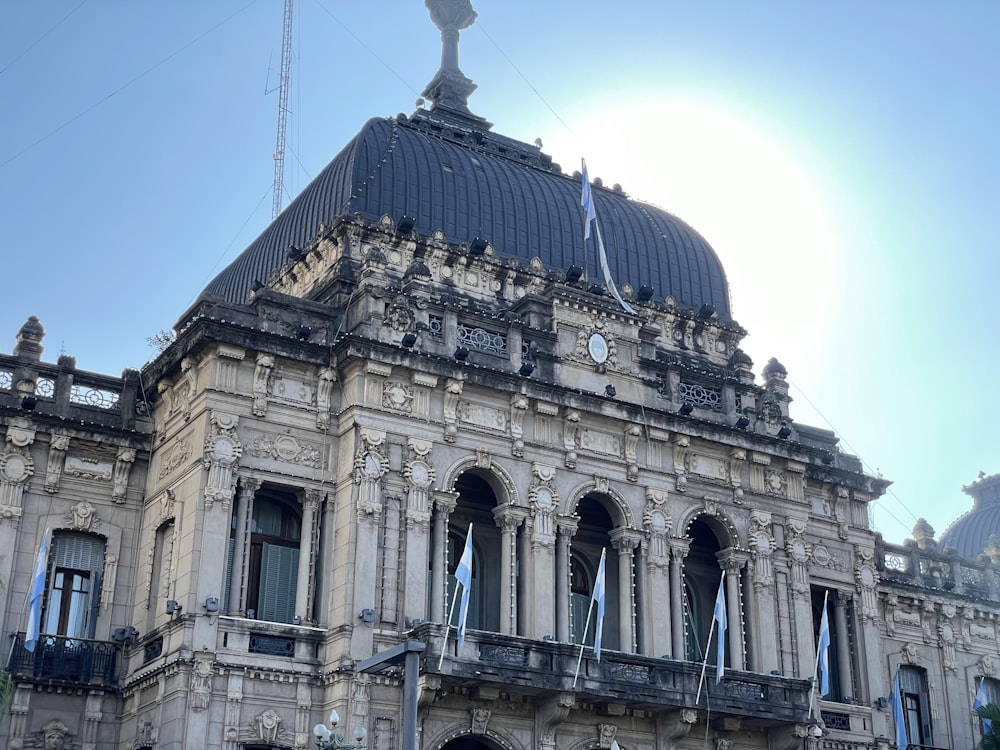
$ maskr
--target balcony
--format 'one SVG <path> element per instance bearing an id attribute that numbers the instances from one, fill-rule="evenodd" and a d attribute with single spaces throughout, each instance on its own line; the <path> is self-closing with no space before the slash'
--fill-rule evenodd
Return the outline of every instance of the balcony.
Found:
<path id="1" fill-rule="evenodd" d="M 117 671 L 119 643 L 48 635 L 42 634 L 33 653 L 24 648 L 25 633 L 16 633 L 7 668 L 15 682 L 115 690 L 118 686 Z"/>
<path id="2" fill-rule="evenodd" d="M 422 624 L 408 635 L 427 644 L 421 671 L 425 674 L 439 675 L 444 683 L 472 690 L 496 689 L 507 693 L 543 697 L 572 692 L 584 703 L 617 704 L 627 708 L 659 712 L 665 710 L 709 708 L 714 714 L 740 718 L 762 726 L 808 722 L 810 684 L 808 680 L 727 670 L 720 685 L 715 685 L 714 668 L 708 670 L 700 701 L 696 702 L 701 667 L 699 663 L 604 651 L 600 663 L 594 659 L 592 649 L 586 648 L 575 687 L 574 680 L 580 646 L 470 630 L 464 645 L 459 647 L 452 631 L 446 642 L 444 628 L 440 625 Z M 446 654 L 441 662 L 442 647 Z"/>

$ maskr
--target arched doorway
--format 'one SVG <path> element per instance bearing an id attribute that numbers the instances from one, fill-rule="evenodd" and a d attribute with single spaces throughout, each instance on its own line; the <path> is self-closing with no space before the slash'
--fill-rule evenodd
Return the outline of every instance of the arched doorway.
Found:
<path id="1" fill-rule="evenodd" d="M 451 740 L 442 745 L 439 750 L 510 750 L 486 735 L 479 734 L 468 734 Z"/>

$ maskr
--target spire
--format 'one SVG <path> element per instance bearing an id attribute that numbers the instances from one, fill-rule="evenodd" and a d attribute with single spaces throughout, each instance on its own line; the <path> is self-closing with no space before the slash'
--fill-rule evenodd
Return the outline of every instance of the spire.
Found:
<path id="1" fill-rule="evenodd" d="M 434 23 L 441 32 L 442 46 L 441 67 L 421 95 L 425 98 L 434 102 L 433 110 L 442 109 L 479 120 L 468 108 L 468 98 L 477 87 L 459 68 L 458 57 L 459 31 L 472 25 L 477 17 L 470 0 L 425 0 L 425 4 Z"/>

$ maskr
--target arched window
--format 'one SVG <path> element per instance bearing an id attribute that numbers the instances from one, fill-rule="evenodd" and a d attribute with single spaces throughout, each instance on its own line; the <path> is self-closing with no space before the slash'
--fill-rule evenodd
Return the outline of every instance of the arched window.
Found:
<path id="1" fill-rule="evenodd" d="M 571 610 L 572 642 L 578 645 L 582 643 L 593 646 L 596 629 L 596 610 L 590 614 L 590 621 L 587 625 L 593 593 L 596 571 L 596 566 L 578 552 L 574 551 L 571 558 Z M 584 627 L 587 627 L 586 636 L 584 641 Z"/>
<path id="2" fill-rule="evenodd" d="M 684 561 L 684 598 L 686 638 L 686 656 L 689 661 L 702 662 L 707 655 L 710 662 L 715 664 L 717 651 L 717 638 L 715 634 L 709 640 L 709 634 L 712 629 L 714 609 L 722 572 L 716 555 L 722 548 L 713 530 L 703 520 L 697 520 L 690 525 L 688 535 L 692 540 L 690 549 Z M 727 648 L 724 660 L 728 666 L 731 660 Z"/>
<path id="3" fill-rule="evenodd" d="M 447 599 L 446 605 L 451 611 L 450 624 L 456 627 L 459 623 L 461 592 L 455 600 L 455 592 L 458 584 L 455 573 L 465 547 L 466 534 L 456 529 L 450 529 L 448 536 L 448 549 L 447 554 L 448 566 Z M 466 623 L 466 629 L 481 629 L 481 615 L 483 608 L 483 589 L 480 579 L 481 566 L 475 531 L 473 535 L 472 568 L 472 582 L 469 598 L 469 606 Z"/>

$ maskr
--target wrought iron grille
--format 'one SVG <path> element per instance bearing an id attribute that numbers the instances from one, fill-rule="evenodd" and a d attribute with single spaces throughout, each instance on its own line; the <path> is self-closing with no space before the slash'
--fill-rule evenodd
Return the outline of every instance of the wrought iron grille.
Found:
<path id="1" fill-rule="evenodd" d="M 714 410 L 721 410 L 722 406 L 721 394 L 721 390 L 707 387 L 697 384 L 681 382 L 679 385 L 678 391 L 681 401 L 688 402 L 696 406 L 700 406 L 710 408 Z"/>
<path id="2" fill-rule="evenodd" d="M 71 389 L 70 399 L 71 403 L 93 406 L 105 409 L 112 409 L 117 407 L 119 399 L 119 394 L 114 392 L 92 387 L 74 384 Z"/>
<path id="3" fill-rule="evenodd" d="M 53 398 L 55 391 L 55 381 L 51 378 L 43 377 L 39 377 L 36 381 L 35 395 L 40 397 L 49 398 Z"/>
<path id="4" fill-rule="evenodd" d="M 436 337 L 441 337 L 443 334 L 443 317 L 432 315 L 429 317 L 428 330 L 431 336 Z"/>
<path id="5" fill-rule="evenodd" d="M 119 649 L 118 643 L 42 634 L 32 653 L 24 647 L 25 633 L 17 633 L 8 664 L 8 670 L 17 682 L 30 682 L 55 685 L 82 686 L 113 689 L 117 687 L 117 664 Z"/>
<path id="6" fill-rule="evenodd" d="M 13 386 L 13 372 L 6 370 L 0 370 L 0 390 L 11 390 Z"/>
<path id="7" fill-rule="evenodd" d="M 527 664 L 527 652 L 523 649 L 503 646 L 487 645 L 483 644 L 480 648 L 480 660 L 495 662 L 506 664 L 521 665 Z"/>
<path id="8" fill-rule="evenodd" d="M 900 555 L 890 552 L 886 552 L 884 555 L 884 565 L 887 570 L 901 572 L 908 572 L 908 567 L 907 560 Z"/>
<path id="9" fill-rule="evenodd" d="M 479 327 L 469 327 L 459 323 L 458 330 L 458 340 L 464 346 L 482 351 L 500 354 L 507 354 L 507 341 L 505 335 L 488 331 Z"/>
<path id="10" fill-rule="evenodd" d="M 146 664 L 160 656 L 162 654 L 163 644 L 163 639 L 161 636 L 146 644 L 143 651 L 143 663 Z"/>
<path id="11" fill-rule="evenodd" d="M 826 727 L 830 729 L 850 731 L 850 716 L 847 714 L 832 712 L 822 711 L 821 716 Z"/>
<path id="12" fill-rule="evenodd" d="M 249 640 L 249 653 L 253 653 L 276 656 L 293 657 L 295 652 L 295 639 L 291 638 L 252 633 Z"/>

